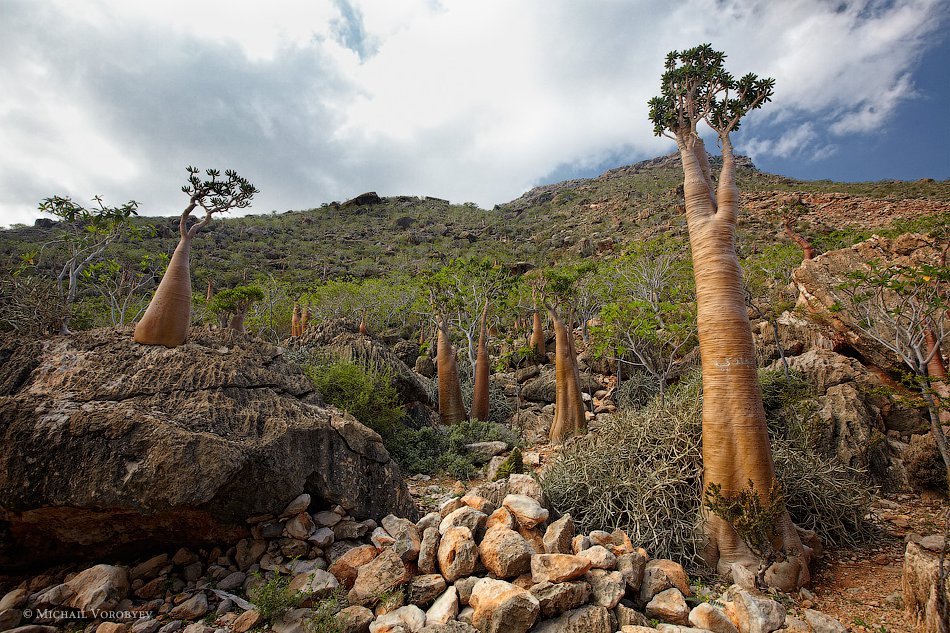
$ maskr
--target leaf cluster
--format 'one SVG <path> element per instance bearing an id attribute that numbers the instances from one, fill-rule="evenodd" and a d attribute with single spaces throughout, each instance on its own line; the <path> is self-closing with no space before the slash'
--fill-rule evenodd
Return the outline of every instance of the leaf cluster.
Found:
<path id="1" fill-rule="evenodd" d="M 667 56 L 661 82 L 661 95 L 649 100 L 649 116 L 657 136 L 672 134 L 679 135 L 695 133 L 698 122 L 704 121 L 721 136 L 738 129 L 743 116 L 771 100 L 774 91 L 775 79 L 761 78 L 750 72 L 738 80 L 724 68 L 725 54 L 714 50 L 709 43 L 682 51 L 672 51 Z"/>
<path id="2" fill-rule="evenodd" d="M 191 166 L 187 166 L 188 183 L 182 187 L 182 191 L 189 196 L 192 203 L 203 208 L 209 214 L 227 211 L 234 208 L 245 208 L 249 206 L 254 195 L 260 191 L 246 179 L 240 176 L 233 170 L 226 170 L 223 179 L 219 170 L 215 169 L 207 169 L 205 173 L 207 178 L 203 179 L 198 168 Z"/>

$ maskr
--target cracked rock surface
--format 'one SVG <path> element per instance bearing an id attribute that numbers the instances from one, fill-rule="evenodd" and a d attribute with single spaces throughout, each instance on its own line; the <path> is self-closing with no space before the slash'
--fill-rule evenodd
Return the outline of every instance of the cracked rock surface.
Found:
<path id="1" fill-rule="evenodd" d="M 4 337 L 0 344 L 0 482 L 18 482 L 0 486 L 0 566 L 131 551 L 146 543 L 185 544 L 239 538 L 247 532 L 247 516 L 279 512 L 289 499 L 305 491 L 326 507 L 337 504 L 357 515 L 379 519 L 390 513 L 412 518 L 417 514 L 401 474 L 376 433 L 334 408 L 325 406 L 302 371 L 282 357 L 280 349 L 249 336 L 192 329 L 187 344 L 174 349 L 133 343 L 130 328 L 93 330 L 39 341 Z"/>

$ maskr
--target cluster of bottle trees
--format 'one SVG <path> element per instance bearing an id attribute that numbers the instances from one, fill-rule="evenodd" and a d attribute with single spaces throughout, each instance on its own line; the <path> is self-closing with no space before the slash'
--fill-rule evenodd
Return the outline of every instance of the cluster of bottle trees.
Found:
<path id="1" fill-rule="evenodd" d="M 179 221 L 180 240 L 170 259 L 150 252 L 135 267 L 121 266 L 101 256 L 115 240 L 142 236 L 130 222 L 137 204 L 86 209 L 66 198 L 47 198 L 40 207 L 63 220 L 64 231 L 49 248 L 60 248 L 66 257 L 53 286 L 62 308 L 49 327 L 68 334 L 70 314 L 84 279 L 104 299 L 114 324 L 135 321 L 134 340 L 142 344 L 175 347 L 186 341 L 195 303 L 214 314 L 219 326 L 275 338 L 305 336 L 309 324 L 342 317 L 359 320 L 360 333 L 391 331 L 418 337 L 422 349 L 436 355 L 440 412 L 444 424 L 488 417 L 491 365 L 512 367 L 547 359 L 549 330 L 553 330 L 557 403 L 549 438 L 556 443 L 585 430 L 585 406 L 582 399 L 576 347 L 578 337 L 591 357 L 610 360 L 618 375 L 635 370 L 653 379 L 661 399 L 682 358 L 698 345 L 703 373 L 703 454 L 705 490 L 714 492 L 704 523 L 708 539 L 708 564 L 728 576 L 739 566 L 751 570 L 766 584 L 789 590 L 808 582 L 810 555 L 781 502 L 770 449 L 749 315 L 750 309 L 774 321 L 775 311 L 749 300 L 749 279 L 782 282 L 788 271 L 758 266 L 744 276 L 735 246 L 739 201 L 731 137 L 746 114 L 770 101 L 775 81 L 748 74 L 737 80 L 724 69 L 724 55 L 704 45 L 668 55 L 659 95 L 648 103 L 655 133 L 674 140 L 682 158 L 688 243 L 670 236 L 628 246 L 621 256 L 525 271 L 507 263 L 474 258 L 456 260 L 426 275 L 364 280 L 331 280 L 315 288 L 291 288 L 272 278 L 215 292 L 210 278 L 205 293 L 193 296 L 189 254 L 196 237 L 220 213 L 249 206 L 257 188 L 234 172 L 188 168 L 187 203 Z M 939 416 L 939 398 L 946 398 L 940 348 L 946 337 L 948 267 L 945 263 L 925 270 L 876 270 L 857 275 L 849 293 L 872 337 L 895 329 L 906 334 L 894 351 L 908 362 L 929 405 L 939 447 L 950 464 Z M 736 528 L 744 507 L 769 507 L 768 528 L 755 542 Z M 797 247 L 797 262 L 815 256 L 815 250 L 787 220 L 783 229 Z M 465 411 L 460 385 L 459 356 L 475 387 L 471 411 Z M 714 139 L 723 157 L 718 176 L 712 171 L 703 137 Z M 160 276 L 160 280 L 143 313 L 133 299 Z M 895 317 L 893 296 L 904 297 L 905 312 Z M 43 255 L 39 250 L 24 257 L 24 269 Z M 188 220 L 199 207 L 205 216 L 195 223 Z M 16 307 L 29 314 L 31 303 Z"/>

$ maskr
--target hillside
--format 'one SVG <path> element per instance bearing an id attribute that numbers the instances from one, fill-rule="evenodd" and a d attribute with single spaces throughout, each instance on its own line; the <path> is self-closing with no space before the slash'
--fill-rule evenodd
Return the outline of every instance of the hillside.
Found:
<path id="1" fill-rule="evenodd" d="M 675 154 L 608 171 L 596 178 L 574 180 L 535 187 L 520 197 L 489 210 L 429 197 L 363 195 L 346 202 L 331 202 L 306 210 L 218 219 L 199 238 L 192 256 L 196 287 L 211 279 L 219 289 L 268 275 L 303 288 L 331 279 L 383 277 L 395 271 L 414 272 L 432 270 L 457 257 L 480 256 L 504 262 L 526 261 L 540 267 L 561 260 L 622 252 L 627 244 L 664 233 L 685 236 L 679 158 Z M 839 183 L 827 181 L 800 181 L 758 171 L 747 158 L 740 163 L 739 184 L 745 212 L 740 224 L 740 246 L 782 241 L 780 224 L 789 213 L 800 219 L 798 230 L 822 250 L 846 246 L 900 220 L 900 230 L 941 225 L 950 211 L 950 181 Z M 52 238 L 53 223 L 39 219 L 34 227 L 17 227 L 0 232 L 0 261 L 10 264 L 22 253 Z M 139 218 L 139 222 L 157 227 L 157 235 L 138 244 L 123 246 L 127 256 L 172 251 L 177 240 L 177 218 Z"/>

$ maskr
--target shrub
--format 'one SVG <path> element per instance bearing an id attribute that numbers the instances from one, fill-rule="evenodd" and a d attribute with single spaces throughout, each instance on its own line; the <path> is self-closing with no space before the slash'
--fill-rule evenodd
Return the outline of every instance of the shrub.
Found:
<path id="1" fill-rule="evenodd" d="M 336 360 L 321 364 L 308 365 L 305 370 L 326 403 L 348 412 L 365 425 L 373 429 L 385 439 L 391 436 L 401 426 L 405 419 L 405 412 L 399 401 L 398 395 L 389 376 L 380 371 L 369 370 L 348 361 Z"/>
<path id="2" fill-rule="evenodd" d="M 557 512 L 570 512 L 582 531 L 621 528 L 658 558 L 672 558 L 690 566 L 698 566 L 704 539 L 696 529 L 702 503 L 701 398 L 701 377 L 697 374 L 686 377 L 668 392 L 665 409 L 655 400 L 639 411 L 625 411 L 607 419 L 597 431 L 567 443 L 556 461 L 547 469 L 540 483 Z M 777 475 L 791 518 L 799 525 L 816 530 L 825 542 L 835 544 L 856 542 L 866 533 L 865 513 L 870 501 L 867 485 L 858 472 L 833 459 L 824 458 L 791 439 L 772 439 Z"/>
<path id="3" fill-rule="evenodd" d="M 274 575 L 251 591 L 248 596 L 259 612 L 265 622 L 271 622 L 280 617 L 289 610 L 298 607 L 302 600 L 302 595 L 298 592 L 291 592 L 289 588 L 292 579 L 289 575 L 285 575 L 275 570 Z M 258 570 L 255 577 L 264 578 Z"/>
<path id="4" fill-rule="evenodd" d="M 514 413 L 514 408 L 510 399 L 506 394 L 503 387 L 494 381 L 490 381 L 489 388 L 489 410 L 488 421 L 500 424 L 507 422 Z M 471 411 L 474 391 L 474 381 L 464 380 L 461 385 L 463 400 L 467 411 Z"/>
<path id="5" fill-rule="evenodd" d="M 346 630 L 341 622 L 336 617 L 339 612 L 348 605 L 341 589 L 337 591 L 322 600 L 313 607 L 311 616 L 306 622 L 306 628 L 309 633 L 342 633 Z"/>

